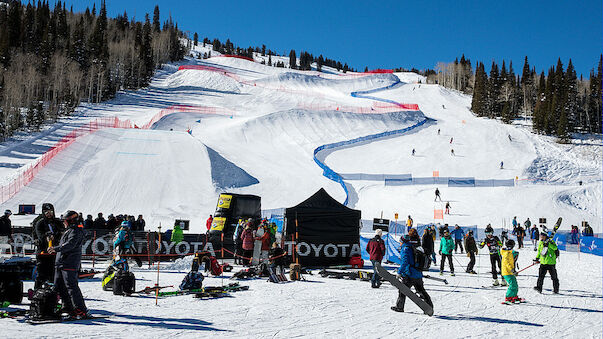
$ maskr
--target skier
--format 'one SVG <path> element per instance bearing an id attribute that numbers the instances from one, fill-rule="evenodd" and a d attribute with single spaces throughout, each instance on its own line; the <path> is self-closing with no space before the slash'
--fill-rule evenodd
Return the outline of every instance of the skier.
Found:
<path id="1" fill-rule="evenodd" d="M 82 247 L 84 240 L 84 232 L 78 221 L 78 214 L 74 211 L 68 210 L 64 216 L 64 227 L 67 229 L 62 236 L 58 246 L 52 246 L 48 248 L 48 252 L 52 254 L 56 253 L 56 263 L 54 285 L 60 296 L 63 304 L 62 312 L 69 313 L 70 318 L 75 319 L 85 319 L 91 317 L 85 305 L 84 299 L 78 284 L 78 274 L 81 263 Z"/>
<path id="2" fill-rule="evenodd" d="M 447 203 L 445 205 L 445 214 L 450 214 L 450 208 L 451 206 L 449 202 L 447 200 Z"/>
<path id="3" fill-rule="evenodd" d="M 440 129 L 438 129 L 437 134 L 440 135 Z"/>
<path id="4" fill-rule="evenodd" d="M 467 253 L 467 256 L 470 257 L 470 261 L 468 265 L 467 266 L 466 273 L 473 274 L 478 274 L 473 270 L 475 263 L 475 257 L 478 252 L 477 246 L 475 240 L 473 236 L 473 230 L 468 230 L 467 235 L 464 240 L 465 244 L 465 249 Z"/>
<path id="5" fill-rule="evenodd" d="M 209 232 L 211 228 L 213 221 L 213 216 L 211 215 L 210 214 L 207 220 L 206 219 L 206 224 L 207 232 Z"/>
<path id="6" fill-rule="evenodd" d="M 451 145 L 453 141 L 453 138 L 451 136 L 450 143 Z"/>
<path id="7" fill-rule="evenodd" d="M 370 259 L 373 269 L 373 275 L 371 279 L 371 288 L 379 288 L 381 284 L 379 275 L 376 269 L 376 263 L 381 263 L 382 259 L 385 254 L 385 246 L 384 242 L 381 237 L 382 235 L 382 230 L 378 228 L 375 232 L 375 236 L 367 243 L 366 250 L 369 254 Z"/>
<path id="8" fill-rule="evenodd" d="M 500 250 L 501 256 L 502 257 L 501 274 L 503 278 L 508 284 L 508 286 L 505 299 L 505 303 L 518 303 L 523 300 L 517 296 L 518 290 L 518 286 L 517 282 L 516 275 L 517 274 L 515 269 L 519 253 L 513 250 L 515 243 L 514 241 L 510 239 L 505 244 L 505 248 Z"/>
<path id="9" fill-rule="evenodd" d="M 448 230 L 444 230 L 444 237 L 440 241 L 440 247 L 439 254 L 441 255 L 440 270 L 440 275 L 443 275 L 445 260 L 448 259 L 449 266 L 450 268 L 451 276 L 455 276 L 454 271 L 454 266 L 452 260 L 452 251 L 454 248 L 454 243 L 452 239 Z"/>
<path id="10" fill-rule="evenodd" d="M 486 238 L 480 243 L 479 248 L 482 248 L 487 245 L 489 250 L 493 281 L 493 286 L 499 286 L 497 271 L 501 266 L 501 260 L 499 251 L 502 246 L 502 244 L 498 237 L 493 235 L 493 230 L 490 224 L 485 229 Z M 506 282 L 504 279 L 500 282 L 502 286 L 506 286 Z"/>
<path id="11" fill-rule="evenodd" d="M 556 261 L 558 254 L 558 249 L 555 243 L 546 233 L 542 232 L 540 235 L 540 240 L 538 243 L 537 255 L 534 261 L 536 263 L 540 263 L 539 274 L 537 281 L 537 285 L 533 289 L 542 294 L 542 290 L 544 278 L 548 271 L 553 282 L 553 294 L 559 294 L 559 282 L 556 269 Z"/>
<path id="12" fill-rule="evenodd" d="M 503 169 L 503 161 L 501 161 L 500 165 L 500 169 Z"/>
<path id="13" fill-rule="evenodd" d="M 434 307 L 430 297 L 424 287 L 422 279 L 423 275 L 421 271 L 415 267 L 415 259 L 413 246 L 418 246 L 419 239 L 417 234 L 415 238 L 411 235 L 407 235 L 402 238 L 401 259 L 401 264 L 397 276 L 402 279 L 402 283 L 410 288 L 414 286 L 416 292 L 429 306 Z M 397 312 L 404 312 L 404 308 L 406 297 L 402 292 L 399 292 L 396 306 L 392 306 L 391 309 Z"/>
<path id="14" fill-rule="evenodd" d="M 455 245 L 454 250 L 456 254 L 457 252 L 458 247 L 460 247 L 461 253 L 462 255 L 463 251 L 463 239 L 465 235 L 464 229 L 460 228 L 458 224 L 456 224 L 454 230 L 450 233 L 454 233 L 454 239 Z"/>
<path id="15" fill-rule="evenodd" d="M 407 232 L 410 231 L 410 230 L 413 226 L 414 221 L 413 220 L 409 214 L 407 220 L 407 221 L 406 225 L 407 223 Z"/>
<path id="16" fill-rule="evenodd" d="M 441 202 L 442 200 L 440 196 L 440 192 L 438 188 L 436 188 L 435 193 L 435 197 L 434 201 L 435 201 L 439 198 Z"/>
<path id="17" fill-rule="evenodd" d="M 63 227 L 60 220 L 55 217 L 54 205 L 45 202 L 42 206 L 42 214 L 35 224 L 34 229 L 35 241 L 37 249 L 36 254 L 36 270 L 37 274 L 35 280 L 34 289 L 40 287 L 47 281 L 54 281 L 54 263 L 57 255 L 47 253 L 49 247 L 53 246 L 54 243 L 60 241 Z"/>
<path id="18" fill-rule="evenodd" d="M 515 215 L 512 221 L 513 230 L 515 231 L 515 229 L 516 229 L 518 225 L 517 218 Z"/>
<path id="19" fill-rule="evenodd" d="M 534 251 L 537 251 L 537 244 L 539 237 L 539 233 L 540 233 L 536 225 L 533 225 L 531 230 L 530 232 L 531 240 L 533 245 Z"/>
<path id="20" fill-rule="evenodd" d="M 525 230 L 529 232 L 529 231 L 531 228 L 531 222 L 529 218 L 529 216 L 524 223 L 524 226 Z"/>
<path id="21" fill-rule="evenodd" d="M 512 139 L 509 133 L 508 137 L 509 141 L 511 141 L 512 143 Z"/>
<path id="22" fill-rule="evenodd" d="M 9 217 L 13 214 L 10 210 L 6 210 L 3 216 L 0 217 L 0 246 L 7 246 L 11 255 L 13 253 L 12 244 L 12 224 Z M 2 250 L 0 254 L 4 254 L 4 250 Z"/>
<path id="23" fill-rule="evenodd" d="M 526 234 L 524 228 L 523 228 L 520 223 L 517 227 L 516 234 L 515 234 L 517 238 L 518 242 L 518 248 L 520 249 L 524 247 L 523 242 L 523 240 Z"/>
<path id="24" fill-rule="evenodd" d="M 454 149 L 451 149 L 451 156 L 455 156 Z"/>
<path id="25" fill-rule="evenodd" d="M 426 227 L 423 233 L 422 238 L 422 247 L 424 248 L 426 256 L 430 257 L 434 264 L 435 266 L 436 262 L 434 250 L 434 240 L 431 233 L 432 232 L 430 228 Z"/>
<path id="26" fill-rule="evenodd" d="M 412 156 L 415 156 L 415 150 L 413 147 L 412 152 Z"/>

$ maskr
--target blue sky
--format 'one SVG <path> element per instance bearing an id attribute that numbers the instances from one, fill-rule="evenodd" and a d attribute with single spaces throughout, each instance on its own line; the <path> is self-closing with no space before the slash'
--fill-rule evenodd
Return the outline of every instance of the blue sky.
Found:
<path id="1" fill-rule="evenodd" d="M 307 51 L 344 62 L 357 69 L 374 68 L 415 67 L 419 69 L 434 68 L 438 61 L 450 62 L 464 53 L 475 64 L 476 60 L 482 61 L 488 69 L 492 61 L 512 60 L 516 72 L 521 71 L 524 55 L 528 56 L 530 63 L 539 71 L 555 64 L 560 56 L 565 67 L 570 57 L 578 73 L 587 77 L 590 70 L 596 66 L 603 49 L 603 0 L 572 1 L 541 0 L 472 1 L 430 0 L 418 1 L 315 1 L 281 1 L 133 0 L 106 0 L 108 12 L 111 17 L 126 10 L 129 16 L 143 19 L 146 12 L 152 14 L 155 4 L 159 4 L 162 22 L 170 13 L 183 31 L 198 32 L 200 37 L 218 38 L 222 41 L 228 39 L 241 46 L 259 46 L 263 44 L 281 54 L 291 49 Z M 83 10 L 96 1 L 67 1 L 68 6 L 73 4 L 75 10 Z"/>

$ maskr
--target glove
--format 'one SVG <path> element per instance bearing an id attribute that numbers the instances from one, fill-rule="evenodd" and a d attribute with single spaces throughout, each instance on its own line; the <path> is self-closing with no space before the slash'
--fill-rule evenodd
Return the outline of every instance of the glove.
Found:
<path id="1" fill-rule="evenodd" d="M 467 252 L 466 255 L 468 257 L 470 257 L 470 252 Z"/>
<path id="2" fill-rule="evenodd" d="M 534 258 L 533 263 L 536 264 L 540 263 L 539 259 L 535 259 Z"/>

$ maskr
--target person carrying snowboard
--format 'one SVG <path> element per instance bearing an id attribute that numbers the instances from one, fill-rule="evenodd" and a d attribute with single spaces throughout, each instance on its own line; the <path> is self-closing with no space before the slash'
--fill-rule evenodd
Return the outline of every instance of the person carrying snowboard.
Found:
<path id="1" fill-rule="evenodd" d="M 386 250 L 384 242 L 381 237 L 382 235 L 382 230 L 378 228 L 375 232 L 375 236 L 367 243 L 366 250 L 369 254 L 369 258 L 371 262 L 373 269 L 373 274 L 371 280 L 371 288 L 379 288 L 381 284 L 380 277 L 377 271 L 376 267 L 376 263 L 381 263 L 384 256 Z"/>
<path id="2" fill-rule="evenodd" d="M 462 255 L 463 251 L 463 239 L 465 235 L 465 234 L 464 230 L 457 225 L 459 224 L 457 224 L 452 232 L 450 232 L 454 234 L 454 239 L 455 245 L 454 250 L 456 254 L 457 252 L 458 247 L 460 247 L 461 253 Z"/>
<path id="3" fill-rule="evenodd" d="M 553 293 L 558 294 L 559 292 L 559 281 L 556 269 L 556 261 L 558 254 L 558 248 L 555 243 L 546 233 L 542 232 L 540 235 L 540 240 L 538 243 L 537 255 L 533 262 L 540 263 L 539 274 L 537 281 L 537 285 L 533 288 L 540 293 L 542 293 L 544 278 L 548 271 L 553 282 Z"/>
<path id="4" fill-rule="evenodd" d="M 421 270 L 417 269 L 413 246 L 418 246 L 419 241 L 418 234 L 413 235 L 407 235 L 402 238 L 401 259 L 401 264 L 398 270 L 398 278 L 402 278 L 402 283 L 410 288 L 414 287 L 417 294 L 429 305 L 433 308 L 433 304 L 429 295 L 426 291 L 423 284 L 423 275 Z M 399 292 L 396 306 L 392 306 L 391 309 L 397 312 L 404 312 L 404 308 L 406 297 L 402 292 Z"/>
<path id="5" fill-rule="evenodd" d="M 452 239 L 448 230 L 444 230 L 444 237 L 440 241 L 440 247 L 439 254 L 441 255 L 440 270 L 440 275 L 443 275 L 445 260 L 448 259 L 451 275 L 455 277 L 454 271 L 454 267 L 452 259 L 452 252 L 454 248 L 454 243 Z"/>
<path id="6" fill-rule="evenodd" d="M 438 188 L 436 188 L 435 193 L 435 197 L 434 201 L 437 201 L 438 197 L 439 198 L 441 202 L 442 200 L 440 196 L 440 192 Z"/>
<path id="7" fill-rule="evenodd" d="M 498 237 L 493 235 L 493 230 L 490 224 L 485 229 L 486 238 L 480 243 L 479 248 L 484 248 L 482 247 L 487 246 L 489 250 L 493 281 L 493 286 L 499 286 L 497 271 L 501 266 L 500 249 L 502 246 L 502 244 Z M 504 279 L 500 282 L 502 286 L 506 286 L 506 282 Z"/>
<path id="8" fill-rule="evenodd" d="M 506 241 L 505 248 L 501 249 L 500 252 L 502 259 L 501 274 L 504 280 L 508 283 L 508 286 L 505 298 L 505 303 L 518 303 L 523 300 L 517 296 L 518 290 L 518 286 L 517 282 L 516 275 L 517 274 L 515 269 L 519 253 L 513 250 L 515 244 L 514 240 L 511 239 Z"/>
<path id="9" fill-rule="evenodd" d="M 61 298 L 63 306 L 62 312 L 69 314 L 70 318 L 75 319 L 85 319 L 91 317 L 86 306 L 80 289 L 78 285 L 78 275 L 81 264 L 82 248 L 84 240 L 84 235 L 83 226 L 79 225 L 77 212 L 69 210 L 64 214 L 64 227 L 67 230 L 63 233 L 58 246 L 48 247 L 48 253 L 52 254 L 56 253 L 54 285 Z"/>
<path id="10" fill-rule="evenodd" d="M 465 249 L 467 253 L 467 256 L 470 257 L 470 261 L 468 265 L 467 266 L 466 273 L 473 274 L 477 274 L 473 269 L 475 265 L 476 260 L 475 257 L 478 252 L 477 246 L 475 240 L 473 236 L 473 231 L 469 230 L 464 240 L 465 244 Z"/>

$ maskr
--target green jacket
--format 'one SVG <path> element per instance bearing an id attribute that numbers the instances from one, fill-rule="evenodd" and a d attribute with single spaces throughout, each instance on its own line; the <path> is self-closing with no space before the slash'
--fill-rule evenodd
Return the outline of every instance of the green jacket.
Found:
<path id="1" fill-rule="evenodd" d="M 554 241 L 550 240 L 548 242 L 548 248 L 544 251 L 546 251 L 543 256 L 544 242 L 542 241 L 538 241 L 537 255 L 536 259 L 540 261 L 540 264 L 549 265 L 555 265 L 557 257 L 555 253 L 558 248 Z"/>
<path id="2" fill-rule="evenodd" d="M 177 244 L 184 240 L 183 234 L 183 230 L 177 225 L 175 225 L 171 236 L 171 242 Z"/>
<path id="3" fill-rule="evenodd" d="M 455 244 L 451 237 L 445 237 L 440 240 L 440 250 L 442 254 L 450 255 L 454 249 Z"/>

